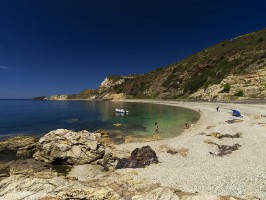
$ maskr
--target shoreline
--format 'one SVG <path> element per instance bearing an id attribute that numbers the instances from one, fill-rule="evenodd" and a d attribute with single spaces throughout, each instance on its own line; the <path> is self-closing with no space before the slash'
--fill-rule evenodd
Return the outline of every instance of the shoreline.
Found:
<path id="1" fill-rule="evenodd" d="M 80 100 L 76 101 L 69 101 L 57 102 L 64 106 L 67 104 L 67 108 L 77 104 L 73 104 L 68 105 L 68 103 L 77 103 L 84 115 L 78 115 L 71 113 L 71 109 L 67 109 L 65 115 L 60 115 L 60 111 L 57 111 L 57 103 L 53 101 L 44 101 L 28 100 L 39 103 L 36 105 L 40 108 L 43 104 L 46 106 L 53 112 L 57 112 L 55 120 L 58 120 L 50 127 L 46 128 L 41 121 L 48 120 L 51 118 L 47 112 L 42 113 L 42 117 L 36 125 L 34 122 L 34 129 L 23 125 L 21 129 L 16 128 L 19 126 L 1 126 L 5 131 L 0 132 L 0 141 L 3 141 L 9 138 L 20 136 L 30 136 L 36 138 L 37 140 L 50 131 L 60 128 L 65 128 L 77 131 L 86 130 L 93 132 L 100 130 L 110 131 L 113 136 L 120 135 L 123 137 L 132 136 L 132 140 L 135 137 L 140 139 L 143 138 L 147 141 L 154 133 L 154 123 L 158 118 L 162 118 L 161 114 L 155 115 L 159 112 L 156 112 L 147 118 L 142 122 L 141 117 L 148 113 L 138 114 L 135 107 L 130 105 L 134 105 L 134 103 L 125 104 L 131 108 L 132 113 L 136 119 L 135 121 L 131 119 L 128 122 L 127 118 L 121 118 L 119 114 L 115 113 L 111 108 L 115 106 L 123 107 L 125 103 L 118 103 L 110 101 L 95 101 L 87 100 L 83 101 L 85 105 L 93 106 L 93 102 L 95 103 L 99 102 L 99 105 L 110 106 L 110 112 L 100 108 L 101 118 L 93 124 L 94 122 L 90 123 L 91 120 L 86 115 L 86 109 L 83 109 L 83 104 Z M 170 114 L 168 116 L 167 112 L 163 112 L 166 123 L 159 124 L 161 132 L 169 133 L 166 135 L 161 134 L 161 138 L 175 137 L 175 132 L 172 136 L 170 133 L 178 128 L 181 132 L 183 128 L 183 124 L 189 120 L 189 123 L 194 123 L 198 120 L 199 116 L 195 111 L 196 116 L 192 120 L 186 119 L 180 122 L 177 127 L 176 120 L 176 116 L 173 115 L 172 120 L 169 120 Z M 38 110 L 31 113 L 29 116 L 39 115 Z M 180 112 L 173 112 L 172 108 L 162 107 L 175 114 Z M 24 105 L 29 106 L 33 104 L 30 102 Z M 158 106 L 150 104 L 152 106 L 156 109 Z M 27 117 L 28 121 L 32 119 L 32 117 Z M 127 129 L 130 131 L 126 130 L 126 126 L 131 126 Z M 171 130 L 167 131 L 163 130 L 163 128 Z M 94 106 L 92 109 L 99 109 Z M 111 116 L 114 112 L 116 116 Z M 174 126 L 171 128 L 171 122 Z M 191 109 L 187 109 L 188 113 Z M 20 118 L 16 121 L 20 122 Z M 109 123 L 113 121 L 113 125 Z M 79 123 L 82 127 L 78 127 Z M 138 104 L 142 107 L 144 105 Z M 70 114 L 66 113 L 70 111 Z M 191 117 L 191 114 L 187 115 Z M 106 118 L 105 115 L 109 115 Z M 116 124 L 122 124 L 117 126 Z M 146 104 L 144 107 L 147 108 Z M 106 124 L 106 119 L 108 120 Z"/>
<path id="2" fill-rule="evenodd" d="M 159 164 L 153 164 L 144 168 L 132 168 L 118 169 L 111 173 L 111 179 L 117 176 L 122 177 L 120 181 L 126 176 L 125 181 L 132 180 L 140 181 L 140 183 L 163 188 L 171 188 L 175 190 L 193 194 L 207 194 L 223 196 L 232 196 L 252 200 L 266 199 L 266 146 L 264 145 L 266 141 L 266 117 L 265 112 L 266 108 L 266 104 L 245 104 L 225 103 L 203 102 L 188 102 L 168 101 L 156 100 L 158 101 L 142 100 L 122 100 L 125 102 L 149 103 L 180 107 L 193 110 L 200 113 L 200 117 L 198 121 L 180 134 L 175 137 L 145 142 L 138 142 L 119 144 L 108 147 L 107 153 L 111 152 L 118 155 L 119 158 L 126 157 L 135 149 L 148 145 L 155 151 L 159 161 Z M 69 176 L 73 176 L 73 184 L 80 183 L 80 176 L 77 172 Z M 68 181 L 66 175 L 52 174 L 49 175 L 52 179 L 61 178 Z M 243 117 L 240 118 L 232 116 L 232 109 L 236 109 L 240 111 Z M 95 178 L 95 181 L 104 181 L 104 177 L 108 177 L 109 173 L 103 175 L 99 174 L 100 179 Z M 86 167 L 86 165 L 78 165 L 73 168 Z M 6 179 L 11 180 L 16 179 L 16 175 Z M 133 182 L 127 187 L 131 188 L 137 182 Z M 7 195 L 13 193 L 6 188 Z M 220 108 L 220 112 L 215 111 L 218 105 Z M 20 177 L 22 182 L 26 180 L 25 177 Z M 43 181 L 43 179 L 38 179 L 38 181 Z M 56 183 L 61 187 L 61 183 Z M 41 195 L 37 191 L 36 195 Z"/>
<path id="3" fill-rule="evenodd" d="M 152 165 L 142 169 L 133 169 L 138 173 L 138 177 L 146 180 L 152 183 L 160 183 L 164 186 L 174 187 L 189 192 L 207 192 L 219 195 L 232 195 L 243 198 L 249 198 L 253 196 L 266 199 L 266 192 L 265 188 L 266 178 L 266 148 L 264 144 L 266 141 L 266 119 L 265 115 L 266 105 L 256 104 L 239 104 L 204 102 L 148 101 L 150 100 L 124 100 L 128 102 L 151 103 L 176 106 L 187 108 L 197 111 L 200 109 L 200 119 L 191 127 L 178 136 L 173 138 L 149 142 L 121 144 L 116 146 L 121 151 L 129 152 L 141 146 L 150 145 L 155 151 L 161 163 L 156 165 Z M 223 157 L 213 156 L 218 153 L 217 147 L 213 143 L 220 145 L 231 145 L 240 144 L 239 149 Z M 185 157 L 178 154 L 172 155 L 162 150 L 166 146 L 172 149 L 188 149 L 188 155 Z M 226 138 L 220 139 L 209 136 L 212 133 L 226 134 L 233 135 L 240 132 L 241 138 Z M 243 121 L 230 124 L 225 121 L 238 118 L 232 116 L 232 109 L 238 109 L 244 117 L 238 119 Z M 219 105 L 221 112 L 217 112 L 215 108 Z M 124 168 L 121 172 L 128 170 Z"/>

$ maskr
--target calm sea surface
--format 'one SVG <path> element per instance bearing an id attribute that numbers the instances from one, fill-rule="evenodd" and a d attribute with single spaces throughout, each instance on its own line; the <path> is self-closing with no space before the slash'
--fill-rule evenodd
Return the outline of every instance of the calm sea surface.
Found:
<path id="1" fill-rule="evenodd" d="M 158 121 L 160 135 L 164 138 L 176 136 L 181 133 L 185 122 L 191 123 L 195 123 L 199 117 L 198 113 L 186 109 L 169 106 L 141 103 L 116 102 L 104 101 L 45 101 L 23 100 L 0 100 L 0 139 L 6 137 L 18 135 L 30 135 L 39 137 L 52 130 L 62 128 L 77 131 L 83 130 L 94 131 L 99 129 L 103 129 L 107 130 L 111 133 L 118 133 L 126 135 L 146 136 L 154 134 L 154 123 Z M 129 114 L 119 114 L 114 112 L 115 108 L 122 108 L 129 110 Z M 119 126 L 115 126 L 114 124 L 119 124 Z"/>

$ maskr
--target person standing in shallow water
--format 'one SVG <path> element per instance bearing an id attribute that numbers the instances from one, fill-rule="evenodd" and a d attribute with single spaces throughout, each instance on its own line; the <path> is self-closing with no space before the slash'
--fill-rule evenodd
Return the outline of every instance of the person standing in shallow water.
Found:
<path id="1" fill-rule="evenodd" d="M 155 129 L 155 133 L 159 133 L 158 123 L 156 122 L 154 123 Z"/>
<path id="2" fill-rule="evenodd" d="M 184 129 L 188 129 L 190 127 L 188 123 L 185 123 L 184 128 Z"/>

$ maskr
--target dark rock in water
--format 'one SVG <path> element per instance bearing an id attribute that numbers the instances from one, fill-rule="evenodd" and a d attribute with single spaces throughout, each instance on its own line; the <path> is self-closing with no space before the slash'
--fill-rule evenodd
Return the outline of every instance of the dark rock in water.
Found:
<path id="1" fill-rule="evenodd" d="M 35 138 L 28 136 L 17 136 L 8 139 L 4 141 L 0 141 L 0 154 L 6 152 L 11 152 L 17 155 L 17 156 L 21 156 L 28 157 L 32 155 L 36 152 L 36 148 L 37 142 Z"/>
<path id="2" fill-rule="evenodd" d="M 152 150 L 150 146 L 144 146 L 141 148 L 137 148 L 133 151 L 132 152 L 130 157 L 128 158 L 123 158 L 118 160 L 118 164 L 116 165 L 116 169 L 127 168 L 143 168 L 147 165 L 148 165 L 159 162 L 156 154 L 154 150 Z"/>

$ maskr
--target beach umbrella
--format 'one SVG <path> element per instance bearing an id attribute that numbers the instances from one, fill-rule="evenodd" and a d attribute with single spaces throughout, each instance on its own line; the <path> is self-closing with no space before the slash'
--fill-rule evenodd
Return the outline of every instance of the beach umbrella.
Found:
<path id="1" fill-rule="evenodd" d="M 233 110 L 232 109 L 233 113 L 232 115 L 237 117 L 241 116 L 240 112 L 237 110 Z"/>

